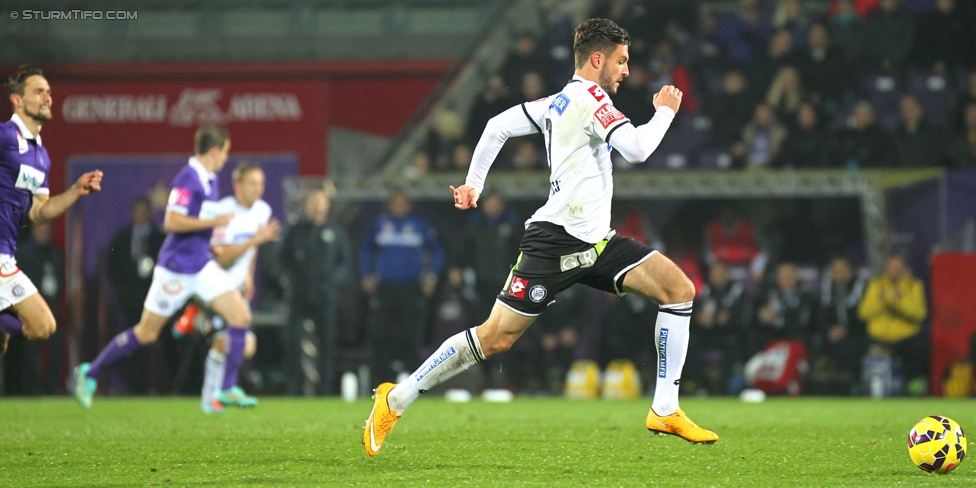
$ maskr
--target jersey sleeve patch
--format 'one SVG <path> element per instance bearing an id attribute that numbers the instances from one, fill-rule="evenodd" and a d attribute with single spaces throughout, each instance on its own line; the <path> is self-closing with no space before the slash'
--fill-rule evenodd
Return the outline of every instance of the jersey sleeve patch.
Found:
<path id="1" fill-rule="evenodd" d="M 626 118 L 624 114 L 608 103 L 604 103 L 595 111 L 594 115 L 600 123 L 604 129 L 606 129 L 615 123 Z"/>
<path id="2" fill-rule="evenodd" d="M 606 95 L 604 91 L 598 85 L 594 85 L 587 89 L 596 100 L 597 102 L 601 101 Z"/>
<path id="3" fill-rule="evenodd" d="M 549 107 L 550 109 L 554 110 L 561 116 L 564 112 L 570 103 L 570 99 L 564 94 L 560 93 L 557 97 L 555 97 Z"/>
<path id="4" fill-rule="evenodd" d="M 179 187 L 174 187 L 171 191 L 167 205 L 183 207 L 188 207 L 190 203 L 192 193 L 190 189 Z"/>

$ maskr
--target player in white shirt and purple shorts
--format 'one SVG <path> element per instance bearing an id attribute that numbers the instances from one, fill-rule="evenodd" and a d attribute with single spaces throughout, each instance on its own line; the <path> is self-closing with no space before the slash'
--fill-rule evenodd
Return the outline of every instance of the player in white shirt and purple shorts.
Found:
<path id="1" fill-rule="evenodd" d="M 210 239 L 214 228 L 227 226 L 234 214 L 221 211 L 218 202 L 216 174 L 226 163 L 230 147 L 229 131 L 217 126 L 204 126 L 195 133 L 195 154 L 174 179 L 164 219 L 164 229 L 168 234 L 160 251 L 140 323 L 114 337 L 93 362 L 81 364 L 75 371 L 76 384 L 75 393 L 79 403 L 88 410 L 97 389 L 97 378 L 103 369 L 144 345 L 154 342 L 170 317 L 180 310 L 191 297 L 195 296 L 224 318 L 228 325 L 228 345 L 221 391 L 217 397 L 223 405 L 254 406 L 258 400 L 245 394 L 236 384 L 237 371 L 243 356 L 247 331 L 251 322 L 251 313 L 246 301 L 227 272 L 210 257 Z"/>
<path id="2" fill-rule="evenodd" d="M 262 198 L 265 186 L 265 174 L 259 165 L 243 162 L 235 167 L 232 176 L 234 183 L 234 195 L 225 197 L 219 201 L 219 213 L 233 213 L 234 217 L 227 226 L 214 229 L 211 241 L 211 248 L 214 259 L 223 266 L 235 285 L 249 302 L 254 296 L 254 272 L 258 246 L 279 239 L 280 224 L 272 218 L 272 209 Z M 222 386 L 227 343 L 226 334 L 220 316 L 214 316 L 211 321 L 217 331 L 214 335 L 212 344 L 205 363 L 205 375 L 201 398 L 201 407 L 205 413 L 223 413 L 223 406 L 217 398 Z M 256 337 L 249 331 L 246 339 L 244 359 L 252 357 L 257 349 Z"/>

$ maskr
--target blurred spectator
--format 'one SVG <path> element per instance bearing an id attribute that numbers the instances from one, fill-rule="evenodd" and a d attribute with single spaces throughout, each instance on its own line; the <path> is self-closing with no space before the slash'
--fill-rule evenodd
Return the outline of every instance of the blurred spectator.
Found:
<path id="1" fill-rule="evenodd" d="M 417 150 L 410 159 L 409 163 L 403 170 L 403 177 L 408 180 L 417 180 L 423 178 L 429 174 L 431 165 L 429 154 L 424 150 Z"/>
<path id="2" fill-rule="evenodd" d="M 744 167 L 748 169 L 767 167 L 778 156 L 783 141 L 787 134 L 786 129 L 777 121 L 775 113 L 771 107 L 765 103 L 756 104 L 752 121 L 745 126 L 741 141 L 732 147 L 732 154 L 738 163 L 739 167 Z"/>
<path id="3" fill-rule="evenodd" d="M 373 349 L 373 360 L 371 382 L 396 382 L 398 373 L 414 370 L 419 364 L 418 350 L 423 335 L 422 322 L 425 302 L 433 295 L 444 258 L 444 254 L 433 227 L 424 220 L 412 214 L 412 203 L 404 190 L 394 190 L 388 202 L 388 212 L 379 216 L 363 239 L 360 257 L 360 272 L 362 289 L 370 299 L 370 336 Z"/>
<path id="4" fill-rule="evenodd" d="M 7 352 L 2 358 L 3 364 L 5 393 L 22 395 L 59 394 L 63 392 L 60 383 L 62 360 L 62 334 L 60 328 L 44 342 L 28 341 L 21 336 L 12 337 Z M 15 257 L 19 268 L 26 274 L 32 277 L 40 295 L 45 299 L 57 322 L 61 320 L 59 312 L 63 286 L 64 265 L 63 252 L 51 242 L 51 223 L 30 225 L 28 237 L 18 244 Z"/>
<path id="5" fill-rule="evenodd" d="M 780 69 L 769 88 L 767 92 L 766 101 L 769 105 L 776 113 L 778 120 L 794 120 L 796 111 L 805 100 L 805 91 L 800 78 L 798 70 L 791 66 L 785 66 Z"/>
<path id="6" fill-rule="evenodd" d="M 809 341 L 812 334 L 814 303 L 813 297 L 799 286 L 795 265 L 787 262 L 779 265 L 776 270 L 775 281 L 759 298 L 756 317 L 757 321 L 756 338 L 758 342 L 754 346 L 754 350 L 762 349 L 770 342 L 777 339 L 792 339 L 802 341 L 809 346 Z"/>
<path id="7" fill-rule="evenodd" d="M 286 392 L 290 395 L 307 394 L 331 395 L 335 393 L 334 384 L 336 375 L 335 366 L 337 353 L 336 344 L 338 331 L 337 316 L 339 292 L 344 286 L 353 265 L 350 247 L 344 229 L 330 220 L 331 198 L 324 189 L 313 189 L 306 197 L 304 218 L 289 228 L 283 237 L 280 252 L 280 265 L 288 284 L 289 311 L 285 332 L 285 354 Z"/>
<path id="8" fill-rule="evenodd" d="M 966 125 L 966 116 L 965 112 L 969 104 L 976 103 L 976 69 L 967 73 L 964 79 L 963 89 L 956 102 L 956 111 L 953 115 L 953 125 L 960 130 L 964 130 Z"/>
<path id="9" fill-rule="evenodd" d="M 431 169 L 435 171 L 442 171 L 451 169 L 454 152 L 455 148 L 461 141 L 463 127 L 460 121 L 460 117 L 457 112 L 451 109 L 442 108 L 433 117 L 432 130 L 428 133 L 427 152 L 429 156 Z"/>
<path id="10" fill-rule="evenodd" d="M 539 149 L 540 142 L 529 139 L 522 139 L 513 143 L 515 147 L 512 162 L 512 167 L 516 170 L 535 170 L 545 168 L 547 163 L 542 159 L 543 155 Z"/>
<path id="11" fill-rule="evenodd" d="M 805 103 L 800 105 L 796 113 L 796 126 L 789 133 L 784 141 L 782 149 L 777 166 L 789 168 L 808 168 L 827 167 L 829 163 L 830 152 L 832 148 L 832 136 L 820 127 L 817 113 L 812 104 Z"/>
<path id="12" fill-rule="evenodd" d="M 858 62 L 860 54 L 862 41 L 860 34 L 862 16 L 857 13 L 852 0 L 834 0 L 828 10 L 829 17 L 828 28 L 831 39 L 842 55 L 844 63 L 849 66 L 853 66 Z"/>
<path id="13" fill-rule="evenodd" d="M 635 294 L 627 294 L 623 296 L 607 294 L 608 305 L 601 324 L 599 364 L 604 367 L 610 362 L 617 359 L 630 359 L 638 365 L 653 367 L 656 363 L 657 354 L 652 339 L 654 328 L 648 325 L 655 323 L 658 309 L 652 301 Z M 655 371 L 646 373 L 642 368 L 641 372 L 642 378 L 652 378 Z"/>
<path id="14" fill-rule="evenodd" d="M 450 169 L 454 171 L 460 171 L 466 173 L 470 165 L 473 153 L 472 147 L 466 144 L 459 144 L 455 146 L 453 151 Z"/>
<path id="15" fill-rule="evenodd" d="M 848 168 L 874 168 L 890 166 L 892 164 L 891 145 L 889 137 L 876 123 L 871 105 L 867 102 L 860 102 L 854 106 L 852 119 L 853 123 L 849 129 L 841 131 L 839 139 L 839 151 L 841 164 Z"/>
<path id="16" fill-rule="evenodd" d="M 710 107 L 714 130 L 714 139 L 717 146 L 726 150 L 741 139 L 742 129 L 751 119 L 756 102 L 749 91 L 749 82 L 740 69 L 731 69 L 724 74 L 722 84 L 722 90 Z"/>
<path id="17" fill-rule="evenodd" d="M 821 22 L 811 25 L 808 35 L 808 49 L 801 58 L 798 65 L 803 83 L 807 89 L 811 99 L 816 104 L 820 104 L 828 114 L 833 114 L 837 109 L 837 105 L 842 102 L 849 83 L 841 52 L 832 43 L 827 29 Z"/>
<path id="18" fill-rule="evenodd" d="M 864 323 L 858 315 L 858 310 L 865 288 L 864 280 L 856 277 L 849 261 L 841 256 L 831 259 L 828 272 L 822 278 L 820 294 L 820 306 L 817 318 L 817 325 L 819 348 L 831 364 L 824 369 L 834 369 L 838 372 L 848 375 L 852 382 L 860 378 L 861 359 L 866 351 L 867 343 Z"/>
<path id="19" fill-rule="evenodd" d="M 142 313 L 143 303 L 150 287 L 155 260 L 166 236 L 156 226 L 151 217 L 151 204 L 147 198 L 139 197 L 132 202 L 131 207 L 132 222 L 117 232 L 110 243 L 107 261 L 107 272 L 118 297 L 119 306 L 127 326 L 138 323 Z"/>
<path id="20" fill-rule="evenodd" d="M 861 56 L 861 62 L 866 66 L 872 68 L 879 68 L 885 71 L 896 71 L 903 68 L 910 55 L 914 36 L 914 21 L 911 15 L 902 8 L 901 0 L 881 0 L 879 10 L 866 18 L 860 33 L 863 40 Z"/>
<path id="21" fill-rule="evenodd" d="M 152 220 L 150 200 L 140 196 L 131 203 L 131 223 L 120 229 L 115 235 L 109 245 L 106 266 L 108 276 L 116 295 L 124 324 L 116 324 L 120 329 L 109 331 L 113 334 L 139 323 L 142 315 L 143 305 L 151 284 L 155 262 L 165 237 Z M 147 392 L 149 387 L 147 361 L 158 354 L 158 349 L 151 353 L 143 348 L 122 360 L 118 369 L 130 391 L 137 393 Z M 162 337 L 168 341 L 168 334 Z"/>
<path id="22" fill-rule="evenodd" d="M 916 23 L 913 50 L 913 60 L 921 69 L 944 73 L 953 74 L 956 69 L 972 64 L 972 36 L 970 32 L 972 25 L 967 25 L 965 20 L 956 10 L 956 0 L 935 0 L 935 10 L 920 17 Z"/>
<path id="23" fill-rule="evenodd" d="M 707 223 L 705 231 L 706 255 L 707 262 L 711 265 L 718 263 L 743 268 L 749 268 L 750 274 L 758 279 L 763 274 L 767 257 L 761 250 L 757 231 L 753 223 L 742 216 L 734 205 L 726 205 L 720 211 L 717 217 Z"/>
<path id="24" fill-rule="evenodd" d="M 444 282 L 438 294 L 436 302 L 433 307 L 433 315 L 431 336 L 425 343 L 431 345 L 426 354 L 432 354 L 443 340 L 461 331 L 478 325 L 483 318 L 476 316 L 475 311 L 475 300 L 476 294 L 466 282 L 464 270 L 459 266 L 450 266 L 447 270 Z"/>
<path id="25" fill-rule="evenodd" d="M 894 357 L 901 360 L 905 378 L 916 383 L 925 381 L 928 362 L 928 338 L 922 332 L 922 324 L 927 315 L 927 308 L 924 287 L 921 281 L 912 276 L 905 260 L 902 256 L 895 255 L 889 258 L 881 275 L 871 280 L 858 309 L 859 317 L 866 322 L 866 331 L 871 342 L 886 347 Z"/>
<path id="26" fill-rule="evenodd" d="M 899 167 L 922 167 L 941 166 L 945 165 L 944 141 L 941 131 L 930 123 L 924 118 L 924 110 L 915 95 L 906 95 L 901 98 L 901 122 L 895 131 L 892 138 L 893 146 L 895 151 L 894 166 Z"/>
<path id="27" fill-rule="evenodd" d="M 748 332 L 751 318 L 751 302 L 742 284 L 731 280 L 726 266 L 720 262 L 716 262 L 709 268 L 707 284 L 703 287 L 695 303 L 695 312 L 693 316 L 691 340 L 689 346 L 689 356 L 699 359 L 686 364 L 686 376 L 697 385 L 703 385 L 710 394 L 719 394 L 725 391 L 729 373 L 734 369 L 733 364 L 744 362 L 745 338 Z"/>
<path id="28" fill-rule="evenodd" d="M 810 27 L 810 22 L 803 4 L 801 0 L 780 0 L 776 6 L 773 16 L 772 23 L 773 27 L 777 29 L 785 29 L 791 33 L 794 45 L 793 46 L 794 50 L 804 49 L 808 31 Z"/>
<path id="29" fill-rule="evenodd" d="M 500 71 L 508 86 L 513 87 L 522 84 L 526 74 L 530 72 L 543 73 L 550 73 L 548 58 L 539 50 L 537 40 L 531 32 L 524 32 L 519 35 L 514 48 Z M 547 88 L 543 85 L 541 91 L 546 92 Z M 534 98 L 526 100 L 534 100 Z"/>
<path id="30" fill-rule="evenodd" d="M 487 123 L 491 118 L 509 108 L 517 103 L 511 94 L 502 75 L 497 73 L 488 77 L 486 84 L 476 100 L 468 115 L 464 139 L 467 144 L 473 146 L 478 142 Z"/>
<path id="31" fill-rule="evenodd" d="M 654 114 L 652 99 L 653 93 L 649 90 L 650 75 L 646 67 L 639 64 L 632 64 L 630 68 L 630 75 L 624 79 L 613 98 L 615 106 L 619 107 L 633 122 L 639 125 L 648 121 Z"/>
<path id="32" fill-rule="evenodd" d="M 755 57 L 752 62 L 747 65 L 751 84 L 757 87 L 768 87 L 780 70 L 787 66 L 796 66 L 800 60 L 799 56 L 794 51 L 793 35 L 787 30 L 781 29 L 776 31 L 770 39 L 765 55 Z"/>
<path id="33" fill-rule="evenodd" d="M 768 19 L 761 10 L 758 0 L 738 0 L 737 9 L 730 15 L 726 16 L 719 21 L 716 33 L 725 52 L 725 56 L 728 61 L 739 63 L 748 63 L 764 52 L 770 29 Z"/>
<path id="34" fill-rule="evenodd" d="M 486 191 L 480 200 L 478 208 L 474 210 L 465 228 L 462 247 L 454 250 L 460 257 L 462 263 L 473 271 L 476 295 L 479 301 L 475 309 L 477 320 L 486 320 L 494 304 L 496 295 L 503 287 L 512 267 L 516 261 L 524 227 L 514 212 L 507 208 L 504 198 L 496 192 Z"/>
<path id="35" fill-rule="evenodd" d="M 963 107 L 964 111 L 963 126 L 958 135 L 953 138 L 948 148 L 950 161 L 954 167 L 972 167 L 976 166 L 976 102 L 970 102 Z"/>
<path id="36" fill-rule="evenodd" d="M 540 72 L 536 71 L 527 71 L 522 77 L 519 86 L 520 88 L 519 95 L 521 99 L 519 102 L 534 101 L 549 95 L 546 80 Z"/>
<path id="37" fill-rule="evenodd" d="M 556 300 L 536 322 L 533 326 L 539 328 L 539 337 L 538 342 L 541 354 L 538 374 L 543 386 L 543 392 L 558 393 L 562 391 L 562 383 L 571 364 L 576 358 L 576 349 L 582 332 L 594 319 L 594 308 L 591 300 L 587 296 L 588 290 L 584 285 L 576 284 L 556 295 Z"/>

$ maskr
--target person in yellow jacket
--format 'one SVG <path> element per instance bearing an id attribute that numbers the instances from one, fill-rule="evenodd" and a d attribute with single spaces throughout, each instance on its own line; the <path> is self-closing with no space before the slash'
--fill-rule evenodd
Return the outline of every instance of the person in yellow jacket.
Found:
<path id="1" fill-rule="evenodd" d="M 924 381 L 928 365 L 928 339 L 921 334 L 922 324 L 927 315 L 927 307 L 923 282 L 911 276 L 904 258 L 895 254 L 887 260 L 883 273 L 870 282 L 858 310 L 859 316 L 865 321 L 868 335 L 872 342 L 886 346 L 895 358 L 901 358 L 903 367 L 904 377 L 909 380 L 916 380 L 920 378 Z"/>

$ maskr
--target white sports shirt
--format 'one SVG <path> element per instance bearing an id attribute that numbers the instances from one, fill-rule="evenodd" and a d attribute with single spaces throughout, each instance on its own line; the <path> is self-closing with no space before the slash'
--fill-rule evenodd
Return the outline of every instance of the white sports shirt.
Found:
<path id="1" fill-rule="evenodd" d="M 249 209 L 240 205 L 234 196 L 227 196 L 218 201 L 219 213 L 233 213 L 234 217 L 226 227 L 215 228 L 211 240 L 211 245 L 236 244 L 241 244 L 251 238 L 259 228 L 268 224 L 272 214 L 270 206 L 264 200 L 258 200 Z M 250 271 L 250 264 L 257 251 L 253 247 L 244 252 L 226 271 L 233 279 L 236 287 L 242 287 Z"/>
<path id="2" fill-rule="evenodd" d="M 560 93 L 510 108 L 490 120 L 474 151 L 465 184 L 481 192 L 490 166 L 508 138 L 540 132 L 544 135 L 550 171 L 550 189 L 548 201 L 525 222 L 545 221 L 563 226 L 570 235 L 594 245 L 610 234 L 612 189 L 611 145 L 631 162 L 644 162 L 657 147 L 676 114 L 670 107 L 661 106 L 650 121 L 638 127 L 614 107 L 610 97 L 595 83 L 575 75 Z"/>

